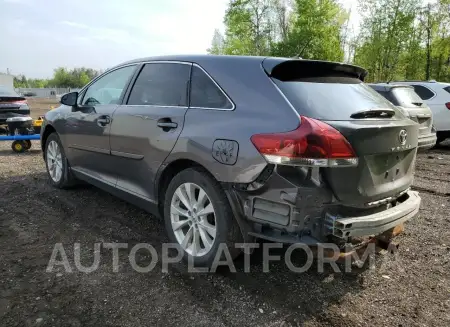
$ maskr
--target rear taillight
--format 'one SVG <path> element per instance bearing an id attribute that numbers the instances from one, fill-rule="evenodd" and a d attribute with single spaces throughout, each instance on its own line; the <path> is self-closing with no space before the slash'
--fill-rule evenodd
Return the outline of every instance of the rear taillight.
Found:
<path id="1" fill-rule="evenodd" d="M 256 134 L 251 137 L 251 141 L 268 162 L 276 164 L 308 166 L 332 167 L 347 166 L 356 166 L 358 163 L 358 159 L 352 147 L 341 133 L 329 125 L 318 120 L 301 116 L 301 124 L 296 130 L 288 132 L 268 134 Z"/>
<path id="2" fill-rule="evenodd" d="M 25 105 L 27 105 L 27 100 L 11 100 L 3 98 L 4 99 L 0 100 L 0 103 L 7 104 Z"/>
<path id="3" fill-rule="evenodd" d="M 27 100 L 15 100 L 9 103 L 15 104 L 24 105 L 28 104 L 27 103 Z"/>
<path id="4" fill-rule="evenodd" d="M 450 110 L 450 102 L 446 103 L 445 106 L 448 107 L 446 108 Z"/>

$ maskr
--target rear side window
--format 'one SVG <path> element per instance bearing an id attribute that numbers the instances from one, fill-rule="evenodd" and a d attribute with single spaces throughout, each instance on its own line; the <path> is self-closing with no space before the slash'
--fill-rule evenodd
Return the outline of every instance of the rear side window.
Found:
<path id="1" fill-rule="evenodd" d="M 392 92 L 397 100 L 398 100 L 399 106 L 408 107 L 420 107 L 423 105 L 423 101 L 417 94 L 414 90 L 413 88 L 405 87 L 395 87 L 397 88 L 393 88 Z"/>
<path id="2" fill-rule="evenodd" d="M 450 86 L 448 86 L 443 89 L 449 93 L 450 93 Z"/>
<path id="3" fill-rule="evenodd" d="M 430 99 L 435 95 L 431 90 L 426 87 L 419 85 L 412 85 L 415 91 L 419 96 L 422 100 L 426 100 Z"/>
<path id="4" fill-rule="evenodd" d="M 398 117 L 403 117 L 394 105 L 370 87 L 356 78 L 330 76 L 332 77 L 308 77 L 294 80 L 284 81 L 274 78 L 273 79 L 275 83 L 288 99 L 299 114 L 314 118 L 328 120 L 349 120 L 351 115 L 357 112 L 381 108 L 386 109 L 386 108 L 393 109 L 398 113 Z"/>
<path id="5" fill-rule="evenodd" d="M 189 79 L 191 67 L 191 64 L 169 63 L 149 63 L 144 66 L 137 79 L 130 93 L 127 105 L 152 105 L 156 106 L 187 107 L 187 96 Z"/>
<path id="6" fill-rule="evenodd" d="M 215 109 L 233 109 L 233 105 L 226 95 L 223 92 L 216 84 L 203 70 L 196 66 L 193 66 L 192 71 L 191 84 L 190 103 L 190 107 L 202 108 Z"/>

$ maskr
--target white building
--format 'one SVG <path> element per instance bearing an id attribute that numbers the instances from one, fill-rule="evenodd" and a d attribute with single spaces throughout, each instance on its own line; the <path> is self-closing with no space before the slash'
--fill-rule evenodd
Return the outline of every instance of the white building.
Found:
<path id="1" fill-rule="evenodd" d="M 8 87 L 12 89 L 13 89 L 13 87 L 14 77 L 11 75 L 0 73 L 0 85 Z"/>

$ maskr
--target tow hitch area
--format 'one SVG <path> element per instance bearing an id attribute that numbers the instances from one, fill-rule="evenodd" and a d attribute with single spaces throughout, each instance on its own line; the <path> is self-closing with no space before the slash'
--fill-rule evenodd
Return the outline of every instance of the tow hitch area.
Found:
<path id="1" fill-rule="evenodd" d="M 395 252 L 400 245 L 392 239 L 404 231 L 404 224 L 402 223 L 387 231 L 377 236 L 362 238 L 353 238 L 351 245 L 344 249 L 337 252 L 330 248 L 324 249 L 324 258 L 341 263 L 348 262 L 349 259 L 352 263 L 357 258 L 361 258 L 370 253 L 365 253 L 369 247 L 370 244 L 375 244 L 373 254 L 385 254 L 391 252 Z M 317 247 L 312 251 L 317 255 Z"/>

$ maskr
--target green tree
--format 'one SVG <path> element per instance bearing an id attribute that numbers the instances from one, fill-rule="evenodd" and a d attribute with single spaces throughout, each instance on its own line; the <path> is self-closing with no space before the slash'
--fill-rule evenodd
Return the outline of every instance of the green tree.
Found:
<path id="1" fill-rule="evenodd" d="M 288 31 L 284 40 L 275 44 L 272 53 L 273 55 L 290 57 L 299 56 L 303 58 L 342 61 L 344 56 L 343 47 L 341 43 L 341 33 L 344 23 L 348 18 L 348 14 L 336 0 L 295 0 L 294 3 L 293 11 L 290 17 L 290 24 Z"/>
<path id="2" fill-rule="evenodd" d="M 358 37 L 360 42 L 355 51 L 355 63 L 369 69 L 369 75 L 368 80 L 375 81 L 383 81 L 400 78 L 403 78 L 405 74 L 405 68 L 400 65 L 403 54 L 407 48 L 409 42 L 411 47 L 410 36 L 416 31 L 417 27 L 415 24 L 417 11 L 420 4 L 420 0 L 361 0 L 359 9 L 363 17 L 363 21 L 361 25 L 361 31 Z"/>
<path id="3" fill-rule="evenodd" d="M 225 15 L 224 23 L 226 28 L 223 54 L 242 55 L 267 55 L 270 51 L 270 47 L 273 35 L 273 22 L 272 11 L 274 2 L 271 0 L 231 0 Z"/>
<path id="4" fill-rule="evenodd" d="M 231 0 L 225 14 L 225 35 L 222 42 L 219 33 L 215 33 L 209 53 L 221 53 L 235 55 L 258 55 L 265 56 L 269 55 L 293 57 L 300 56 L 306 58 L 342 61 L 344 54 L 342 43 L 342 28 L 348 18 L 348 14 L 336 0 Z M 220 49 L 219 44 L 223 44 L 222 52 Z"/>
<path id="5" fill-rule="evenodd" d="M 224 38 L 223 36 L 217 28 L 214 32 L 214 35 L 212 41 L 211 48 L 207 49 L 207 52 L 210 54 L 215 54 L 217 55 L 224 54 Z"/>

